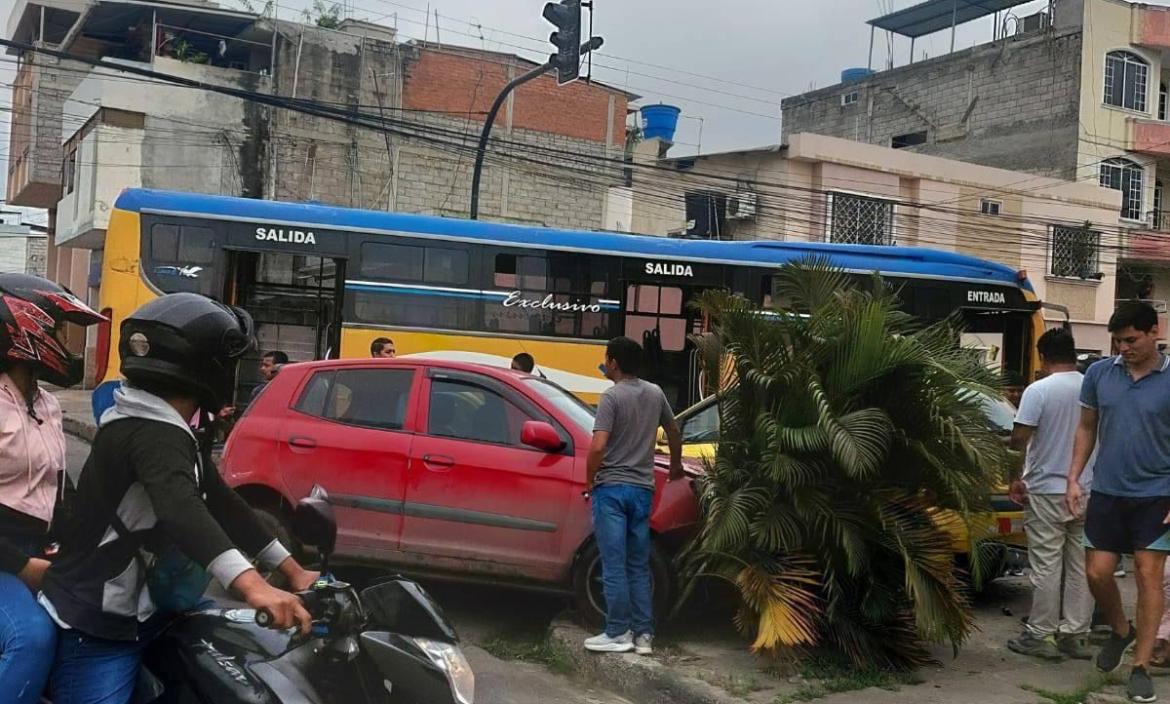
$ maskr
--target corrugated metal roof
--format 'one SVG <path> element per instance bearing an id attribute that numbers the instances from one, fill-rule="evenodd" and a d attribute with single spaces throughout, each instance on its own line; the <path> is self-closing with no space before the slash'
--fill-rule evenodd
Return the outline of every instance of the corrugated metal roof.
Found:
<path id="1" fill-rule="evenodd" d="M 870 20 L 868 24 L 908 37 L 915 38 L 936 32 L 956 25 L 961 24 L 1026 3 L 1031 0 L 928 0 L 919 4 Z"/>

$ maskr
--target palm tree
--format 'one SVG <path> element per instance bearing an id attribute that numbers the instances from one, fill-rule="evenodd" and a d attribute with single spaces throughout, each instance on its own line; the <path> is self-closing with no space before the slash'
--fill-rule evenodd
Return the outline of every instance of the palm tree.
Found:
<path id="1" fill-rule="evenodd" d="M 956 650 L 973 629 L 972 615 L 947 532 L 936 517 L 947 510 L 961 517 L 986 506 L 988 492 L 1008 458 L 1000 439 L 989 430 L 977 393 L 997 393 L 998 376 L 960 345 L 960 331 L 954 320 L 925 326 L 898 310 L 896 295 L 875 275 L 871 286 L 853 286 L 846 275 L 815 259 L 786 267 L 777 274 L 774 296 L 781 304 L 763 312 L 741 297 L 710 291 L 698 303 L 713 322 L 713 332 L 696 339 L 708 369 L 730 367 L 732 383 L 720 392 L 720 441 L 702 487 L 703 526 L 682 561 L 690 580 L 713 573 L 735 583 L 742 599 L 736 623 L 755 637 L 753 648 L 766 651 L 817 646 L 837 649 L 860 665 L 907 669 L 930 662 L 927 642 L 950 642 Z"/>

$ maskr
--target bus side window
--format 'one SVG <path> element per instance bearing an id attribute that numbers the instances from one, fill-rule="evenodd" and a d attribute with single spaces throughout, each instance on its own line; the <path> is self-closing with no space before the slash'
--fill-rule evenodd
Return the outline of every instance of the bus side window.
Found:
<path id="1" fill-rule="evenodd" d="M 217 297 L 221 291 L 220 281 L 222 272 L 215 266 L 218 247 L 214 229 L 195 225 L 167 223 L 155 223 L 149 227 L 149 232 L 145 271 L 151 282 L 166 293 L 181 292 L 194 292 Z"/>

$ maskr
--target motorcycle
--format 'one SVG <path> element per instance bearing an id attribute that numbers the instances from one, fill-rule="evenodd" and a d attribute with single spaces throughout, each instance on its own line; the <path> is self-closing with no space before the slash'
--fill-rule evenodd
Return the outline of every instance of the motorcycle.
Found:
<path id="1" fill-rule="evenodd" d="M 439 607 L 417 583 L 397 576 L 358 592 L 351 584 L 323 579 L 299 595 L 314 620 L 309 635 L 271 629 L 272 615 L 245 608 L 218 608 L 184 615 L 148 648 L 135 704 L 375 704 L 474 704 L 474 675 L 459 646 L 459 638 Z M 322 559 L 322 574 L 327 574 L 328 559 L 336 541 L 336 523 L 324 492 L 317 491 L 296 506 L 292 531 L 303 544 L 316 547 Z"/>

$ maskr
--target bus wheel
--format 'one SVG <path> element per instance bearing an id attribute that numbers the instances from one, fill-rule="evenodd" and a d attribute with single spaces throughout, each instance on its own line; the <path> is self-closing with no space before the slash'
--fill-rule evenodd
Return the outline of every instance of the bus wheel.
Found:
<path id="1" fill-rule="evenodd" d="M 603 626 L 605 621 L 605 601 L 603 593 L 601 556 L 595 542 L 591 541 L 578 557 L 572 580 L 574 608 L 581 618 L 591 626 L 598 627 Z M 655 544 L 651 546 L 650 567 L 652 583 L 652 601 L 656 620 L 662 621 L 669 612 L 671 604 L 673 581 L 669 563 Z"/>

